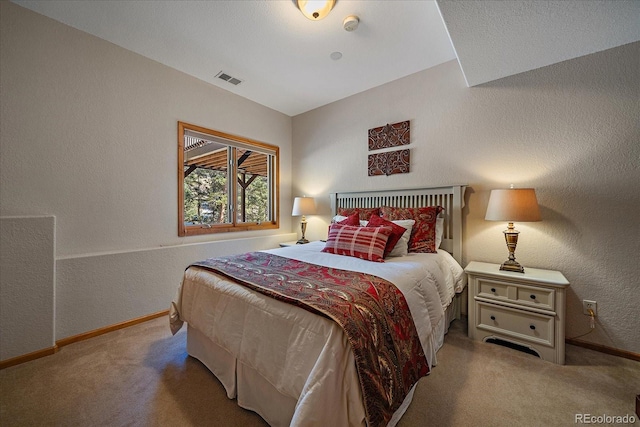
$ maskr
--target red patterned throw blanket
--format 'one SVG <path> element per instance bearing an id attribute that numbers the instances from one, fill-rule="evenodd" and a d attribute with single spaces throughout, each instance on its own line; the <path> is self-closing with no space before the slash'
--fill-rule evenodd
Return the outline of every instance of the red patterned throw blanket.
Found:
<path id="1" fill-rule="evenodd" d="M 208 269 L 263 294 L 325 316 L 337 322 L 344 330 L 353 350 L 363 398 L 368 427 L 386 426 L 417 380 L 430 372 L 405 296 L 392 283 L 373 275 L 320 266 L 263 252 L 252 252 L 234 256 L 213 258 L 192 264 Z"/>

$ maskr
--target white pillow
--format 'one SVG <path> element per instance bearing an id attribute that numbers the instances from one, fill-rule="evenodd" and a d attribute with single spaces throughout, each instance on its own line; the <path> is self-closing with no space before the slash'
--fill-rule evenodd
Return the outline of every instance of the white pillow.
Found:
<path id="1" fill-rule="evenodd" d="M 331 223 L 337 223 L 347 218 L 348 217 L 340 215 L 336 215 L 332 218 Z"/>
<path id="2" fill-rule="evenodd" d="M 332 218 L 331 223 L 338 223 L 344 220 L 348 217 L 340 215 L 337 215 Z M 366 226 L 368 223 L 368 221 L 366 220 L 359 220 L 360 226 Z"/>
<path id="3" fill-rule="evenodd" d="M 436 230 L 435 228 L 436 240 L 435 245 L 436 249 L 440 247 L 441 243 L 442 243 L 443 233 L 444 218 L 442 218 L 438 217 L 437 219 L 436 217 Z"/>
<path id="4" fill-rule="evenodd" d="M 400 226 L 406 228 L 406 230 L 396 244 L 388 256 L 390 257 L 403 256 L 408 255 L 408 245 L 411 234 L 412 228 L 415 223 L 415 220 L 396 220 L 391 222 Z"/>

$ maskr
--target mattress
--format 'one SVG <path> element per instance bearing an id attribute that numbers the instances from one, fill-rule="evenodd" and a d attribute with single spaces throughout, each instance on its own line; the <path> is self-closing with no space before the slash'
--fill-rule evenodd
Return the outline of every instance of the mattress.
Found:
<path id="1" fill-rule="evenodd" d="M 190 267 L 185 272 L 184 279 L 172 305 L 172 329 L 176 331 L 184 320 L 189 324 L 188 353 L 201 360 L 222 382 L 229 398 L 237 398 L 240 406 L 256 411 L 271 425 L 365 425 L 364 408 L 352 351 L 343 331 L 335 322 L 298 307 L 273 299 L 198 267 Z M 425 355 L 431 367 L 437 363 L 436 353 L 442 344 L 448 323 L 445 314 L 455 295 L 463 290 L 465 277 L 462 269 L 449 253 L 440 250 L 437 254 L 411 253 L 403 257 L 388 258 L 385 263 L 376 263 L 355 258 L 320 252 L 325 245 L 321 242 L 264 251 L 277 255 L 324 266 L 373 274 L 394 283 L 403 293 L 410 309 Z M 395 425 L 411 401 L 413 389 L 388 424 Z"/>

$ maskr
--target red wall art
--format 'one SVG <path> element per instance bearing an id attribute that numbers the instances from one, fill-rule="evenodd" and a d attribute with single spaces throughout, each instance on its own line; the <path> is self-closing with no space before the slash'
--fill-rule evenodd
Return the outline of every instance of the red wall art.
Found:
<path id="1" fill-rule="evenodd" d="M 405 121 L 374 128 L 368 130 L 368 147 L 369 151 L 383 149 L 410 144 L 410 120 Z M 368 159 L 368 176 L 387 175 L 410 172 L 410 149 L 402 149 L 404 150 L 391 151 L 369 154 Z"/>
<path id="2" fill-rule="evenodd" d="M 387 175 L 410 172 L 410 150 L 408 149 L 371 154 L 368 157 L 368 176 Z"/>
<path id="3" fill-rule="evenodd" d="M 410 144 L 410 120 L 405 121 L 374 128 L 368 130 L 368 147 L 369 151 L 392 147 L 397 146 Z"/>

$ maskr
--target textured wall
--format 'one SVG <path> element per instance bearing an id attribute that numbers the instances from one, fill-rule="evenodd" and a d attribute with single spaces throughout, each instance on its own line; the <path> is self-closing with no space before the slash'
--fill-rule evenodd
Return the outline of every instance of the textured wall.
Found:
<path id="1" fill-rule="evenodd" d="M 0 361 L 41 350 L 54 348 L 55 265 L 54 255 L 55 233 L 55 218 L 51 216 L 33 216 L 29 217 L 0 217 Z"/>
<path id="2" fill-rule="evenodd" d="M 474 260 L 499 263 L 508 257 L 502 231 L 506 225 L 483 220 L 490 190 L 513 185 L 536 188 L 543 222 L 515 224 L 521 232 L 516 257 L 525 266 L 561 270 L 572 284 L 569 292 L 567 338 L 588 332 L 588 322 L 581 309 L 582 299 L 597 300 L 599 317 L 596 330 L 582 339 L 617 348 L 640 353 L 640 293 L 638 289 L 640 241 L 640 106 L 640 43 L 634 43 L 506 78 L 469 89 L 455 60 L 298 116 L 293 119 L 294 194 L 316 195 L 323 202 L 324 217 L 310 217 L 307 235 L 309 239 L 325 237 L 329 210 L 327 193 L 334 191 L 406 188 L 464 183 L 469 185 L 464 216 L 464 263 Z M 411 174 L 367 177 L 367 132 L 369 128 L 411 119 Z"/>
<path id="3" fill-rule="evenodd" d="M 51 213 L 57 216 L 57 252 L 60 257 L 105 251 L 147 248 L 230 238 L 227 234 L 200 237 L 178 238 L 177 230 L 177 121 L 183 121 L 280 146 L 281 154 L 282 211 L 291 210 L 290 174 L 291 118 L 102 40 L 42 16 L 9 2 L 2 2 L 0 76 L 2 86 L 1 123 L 2 141 L 0 211 L 2 215 L 14 215 Z M 277 231 L 241 233 L 233 238 L 277 233 Z M 291 216 L 281 217 L 282 229 L 289 231 Z"/>
<path id="4" fill-rule="evenodd" d="M 168 308 L 180 275 L 189 256 L 198 257 L 277 246 L 278 241 L 292 240 L 291 207 L 291 118 L 121 48 L 6 1 L 0 1 L 0 12 L 0 215 L 6 216 L 51 214 L 56 216 L 56 253 L 59 261 L 56 282 L 56 339 L 131 319 Z M 178 238 L 177 230 L 177 124 L 180 120 L 280 146 L 281 229 Z M 19 321 L 8 326 L 3 320 L 2 328 L 21 328 Z M 17 295 L 25 302 L 31 295 L 26 291 Z M 137 262 L 143 270 L 136 272 Z"/>

